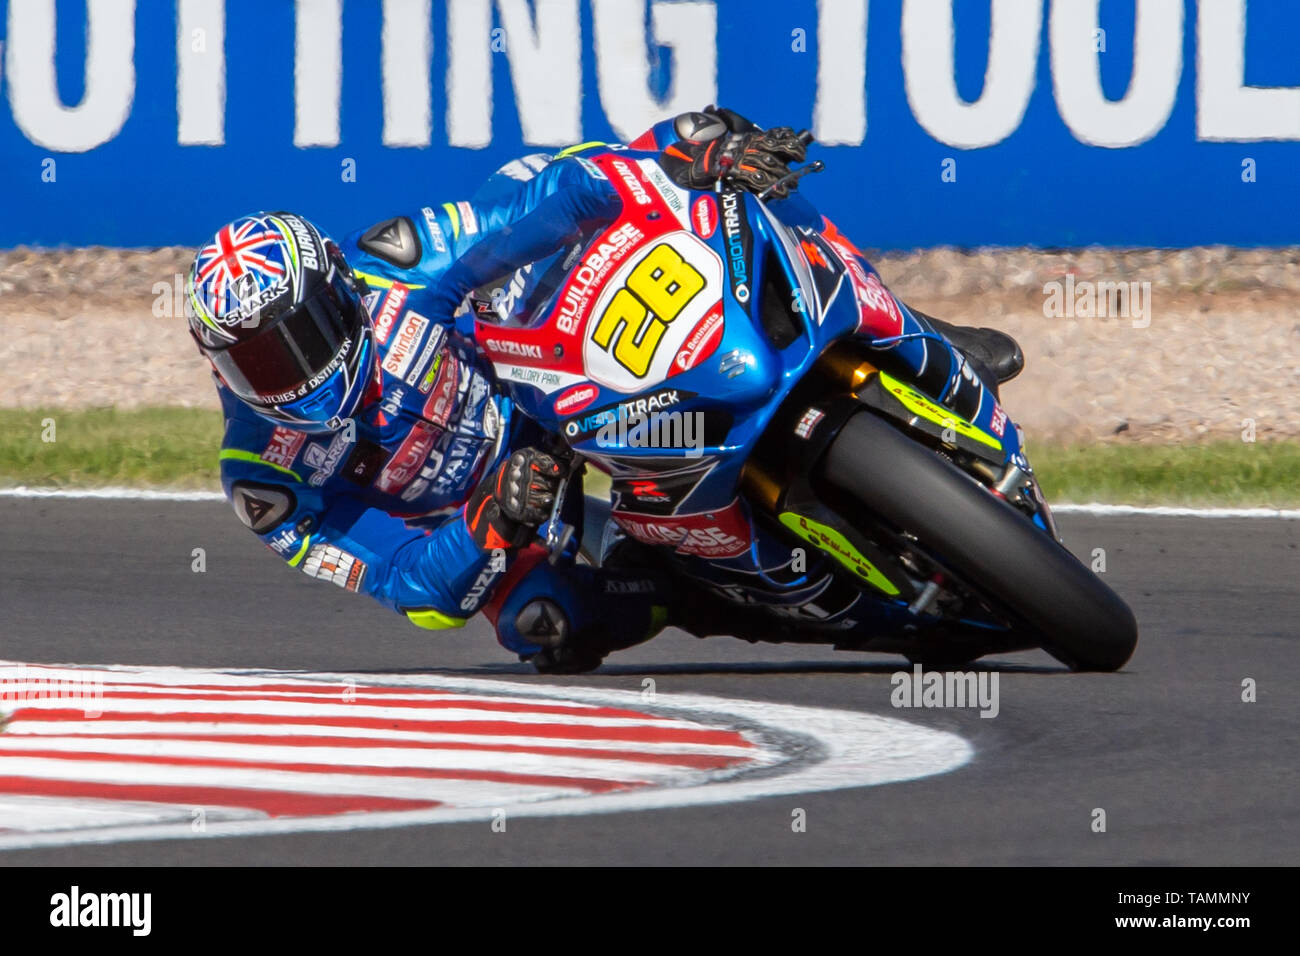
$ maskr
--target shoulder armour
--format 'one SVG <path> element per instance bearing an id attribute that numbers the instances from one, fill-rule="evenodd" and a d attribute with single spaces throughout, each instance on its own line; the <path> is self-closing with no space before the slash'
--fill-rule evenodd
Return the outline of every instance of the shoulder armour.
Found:
<path id="1" fill-rule="evenodd" d="M 395 217 L 376 224 L 368 229 L 361 238 L 358 244 L 361 249 L 401 268 L 411 268 L 419 262 L 422 252 L 419 237 L 411 220 L 406 217 Z"/>
<path id="2" fill-rule="evenodd" d="M 674 131 L 682 140 L 690 142 L 707 142 L 715 139 L 727 132 L 726 125 L 716 116 L 698 112 L 687 112 L 678 116 L 674 122 Z"/>
<path id="3" fill-rule="evenodd" d="M 292 491 L 285 487 L 240 480 L 233 483 L 230 499 L 236 514 L 244 525 L 257 534 L 264 534 L 288 519 L 296 509 L 296 498 Z"/>

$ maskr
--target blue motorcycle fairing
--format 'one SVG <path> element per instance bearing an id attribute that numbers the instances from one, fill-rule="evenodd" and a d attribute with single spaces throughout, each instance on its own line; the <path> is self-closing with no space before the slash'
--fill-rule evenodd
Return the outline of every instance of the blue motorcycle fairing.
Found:
<path id="1" fill-rule="evenodd" d="M 734 505 L 741 469 L 789 392 L 833 341 L 861 335 L 862 305 L 851 268 L 883 285 L 875 269 L 862 256 L 828 244 L 820 235 L 832 228 L 803 197 L 765 203 L 747 193 L 733 194 L 749 238 L 743 256 L 730 256 L 728 245 L 736 230 L 723 224 L 703 240 L 724 262 L 722 339 L 708 359 L 665 380 L 647 382 L 643 390 L 625 394 L 594 383 L 598 396 L 574 416 L 557 415 L 552 392 L 513 383 L 505 384 L 521 412 L 552 431 L 568 436 L 571 446 L 613 475 L 615 496 L 627 510 L 644 511 L 648 506 L 621 490 L 694 463 L 707 463 L 707 472 L 660 518 L 694 518 Z M 915 381 L 930 386 L 923 390 L 998 441 L 1003 460 L 1023 462 L 1017 430 L 959 353 L 891 295 L 900 319 L 897 338 L 885 346 L 915 371 Z M 741 594 L 769 606 L 795 606 L 830 566 L 824 554 L 812 555 L 808 579 L 782 584 L 771 579 L 772 572 L 790 564 L 789 542 L 759 527 L 745 508 L 752 541 L 743 553 L 723 558 L 678 554 L 693 575 L 738 602 Z M 633 447 L 597 434 L 597 426 L 617 421 L 620 411 L 669 390 L 676 393 L 668 411 L 701 414 L 705 421 L 727 417 L 718 439 L 698 448 Z M 854 631 L 896 626 L 913 621 L 903 602 L 873 595 L 831 615 L 825 623 L 844 622 L 851 609 Z M 780 295 L 798 321 L 797 336 L 779 348 L 763 329 L 763 297 Z M 525 325 L 549 314 L 559 290 L 557 286 L 529 304 Z M 725 194 L 688 189 L 689 200 Z M 646 158 L 628 150 L 627 159 Z"/>

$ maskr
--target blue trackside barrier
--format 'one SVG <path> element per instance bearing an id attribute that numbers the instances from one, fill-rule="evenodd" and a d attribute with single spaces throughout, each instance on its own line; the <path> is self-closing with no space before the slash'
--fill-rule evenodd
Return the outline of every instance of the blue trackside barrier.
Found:
<path id="1" fill-rule="evenodd" d="M 627 140 L 664 115 L 718 101 L 767 124 L 812 128 L 828 170 L 803 185 L 861 246 L 893 249 L 940 245 L 1135 246 L 1300 243 L 1300 4 L 1278 0 L 865 0 L 181 0 L 0 0 L 0 167 L 6 188 L 0 207 L 0 246 L 194 244 L 225 220 L 257 208 L 295 208 L 338 235 L 393 213 L 469 195 L 486 174 L 514 157 L 588 140 Z"/>

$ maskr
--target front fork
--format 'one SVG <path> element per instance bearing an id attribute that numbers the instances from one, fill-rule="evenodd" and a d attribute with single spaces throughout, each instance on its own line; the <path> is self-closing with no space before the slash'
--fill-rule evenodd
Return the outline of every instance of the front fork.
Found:
<path id="1" fill-rule="evenodd" d="M 1056 525 L 1030 465 L 1021 448 L 1018 427 L 1008 420 L 1007 428 L 1017 428 L 1017 442 L 1012 454 L 991 455 L 987 449 L 954 429 L 911 412 L 896 401 L 882 401 L 877 387 L 881 370 L 870 357 L 864 343 L 850 338 L 832 343 L 782 405 L 741 474 L 742 489 L 753 502 L 775 514 L 783 491 L 797 475 L 808 475 L 845 422 L 866 405 L 894 420 L 981 483 L 989 492 L 1019 510 L 1059 541 Z"/>

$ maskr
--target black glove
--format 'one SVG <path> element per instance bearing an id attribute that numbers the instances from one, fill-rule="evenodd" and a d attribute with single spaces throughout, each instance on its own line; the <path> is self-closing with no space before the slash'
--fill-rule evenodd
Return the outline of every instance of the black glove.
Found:
<path id="1" fill-rule="evenodd" d="M 478 486 L 466 505 L 465 519 L 467 529 L 480 549 L 487 550 L 522 547 L 530 542 L 538 527 L 548 519 L 561 482 L 567 473 L 567 466 L 538 449 L 529 447 L 516 451 Z"/>
<path id="2" fill-rule="evenodd" d="M 791 127 L 777 127 L 768 130 L 730 136 L 737 153 L 734 163 L 726 175 L 728 181 L 756 194 L 772 187 L 771 195 L 777 198 L 785 198 L 794 186 L 790 184 L 774 185 L 783 177 L 790 174 L 790 162 L 803 162 L 806 157 L 806 146 Z"/>
<path id="3" fill-rule="evenodd" d="M 771 187 L 790 172 L 790 162 L 803 162 L 806 157 L 806 145 L 790 126 L 762 130 L 733 111 L 712 108 L 702 113 L 682 114 L 675 124 L 675 130 L 683 138 L 664 152 L 660 162 L 679 184 L 698 189 L 708 189 L 720 179 L 757 194 Z M 789 186 L 783 185 L 772 189 L 772 196 L 783 198 L 789 194 Z"/>

